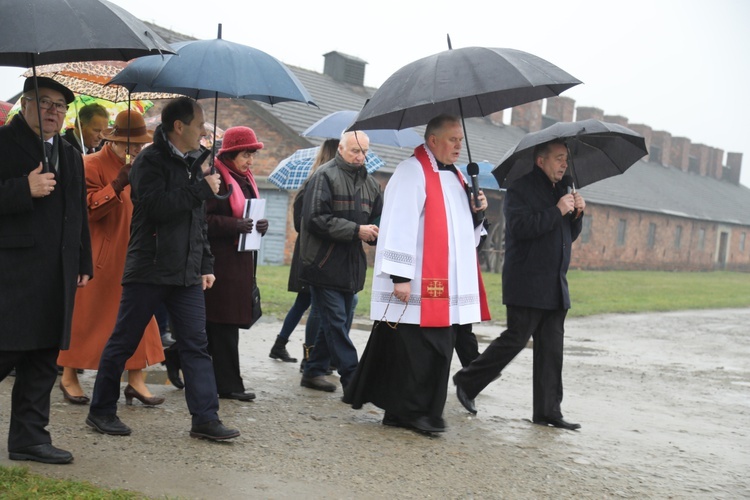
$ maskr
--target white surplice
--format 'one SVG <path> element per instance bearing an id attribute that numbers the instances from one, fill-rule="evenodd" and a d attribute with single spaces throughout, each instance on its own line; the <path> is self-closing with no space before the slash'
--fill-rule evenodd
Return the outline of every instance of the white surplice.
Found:
<path id="1" fill-rule="evenodd" d="M 375 260 L 371 304 L 371 319 L 377 321 L 385 318 L 390 322 L 399 322 L 419 325 L 421 314 L 421 280 L 423 251 L 424 245 L 435 244 L 435 235 L 424 234 L 425 177 L 421 164 L 415 157 L 411 157 L 398 165 L 385 190 Z M 478 246 L 482 225 L 475 229 L 467 195 L 460 181 L 454 172 L 441 169 L 440 176 L 448 224 L 450 319 L 451 324 L 480 323 L 481 318 L 476 245 Z M 408 305 L 392 296 L 393 286 L 392 275 L 411 279 L 411 294 Z M 437 171 L 437 165 L 430 149 L 425 147 L 433 167 Z"/>

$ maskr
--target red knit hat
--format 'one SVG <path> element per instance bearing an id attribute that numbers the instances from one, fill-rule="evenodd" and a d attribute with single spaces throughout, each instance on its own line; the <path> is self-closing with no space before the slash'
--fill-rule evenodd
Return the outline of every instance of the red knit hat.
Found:
<path id="1" fill-rule="evenodd" d="M 255 133 L 250 127 L 238 126 L 227 129 L 223 137 L 221 148 L 218 153 L 220 155 L 224 153 L 247 150 L 258 150 L 264 147 L 263 143 L 258 141 Z"/>

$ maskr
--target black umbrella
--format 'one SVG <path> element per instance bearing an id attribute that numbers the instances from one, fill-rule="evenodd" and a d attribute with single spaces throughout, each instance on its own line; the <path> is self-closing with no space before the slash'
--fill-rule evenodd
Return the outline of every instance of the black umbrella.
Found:
<path id="1" fill-rule="evenodd" d="M 63 62 L 103 60 L 120 60 L 125 61 L 148 54 L 173 53 L 167 43 L 154 33 L 142 22 L 120 7 L 105 0 L 0 0 L 0 9 L 6 20 L 0 33 L 0 65 L 7 66 L 32 67 L 34 78 L 36 65 Z M 48 172 L 48 160 L 44 152 L 44 169 Z M 39 93 L 35 77 L 35 90 Z M 38 107 L 41 124 L 41 112 Z"/>
<path id="2" fill-rule="evenodd" d="M 143 57 L 132 62 L 108 83 L 122 86 L 133 92 L 173 92 L 198 99 L 214 98 L 214 129 L 216 128 L 219 97 L 249 99 L 273 104 L 287 101 L 300 102 L 315 106 L 312 97 L 295 75 L 283 63 L 261 50 L 221 39 L 223 26 L 219 23 L 217 39 L 181 42 L 172 45 L 176 55 L 161 57 Z M 209 153 L 213 157 L 215 150 L 215 140 Z"/>
<path id="3" fill-rule="evenodd" d="M 644 139 L 641 135 L 626 127 L 593 119 L 574 122 L 558 122 L 547 128 L 525 135 L 515 147 L 508 151 L 498 165 L 492 172 L 501 187 L 506 188 L 509 183 L 531 171 L 534 165 L 533 152 L 536 146 L 557 139 L 563 139 L 566 143 L 574 186 L 579 188 L 622 173 L 644 156 L 648 154 Z"/>
<path id="4" fill-rule="evenodd" d="M 381 129 L 401 129 L 426 124 L 434 117 L 443 113 L 457 116 L 470 117 L 485 116 L 500 110 L 544 98 L 557 95 L 581 82 L 556 66 L 534 55 L 517 50 L 504 48 L 467 47 L 442 52 L 418 60 L 408 64 L 391 75 L 366 103 L 350 130 Z"/>

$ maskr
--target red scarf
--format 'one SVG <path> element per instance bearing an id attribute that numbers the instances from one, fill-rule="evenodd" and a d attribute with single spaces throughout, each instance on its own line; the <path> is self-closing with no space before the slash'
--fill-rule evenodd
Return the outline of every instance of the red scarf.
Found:
<path id="1" fill-rule="evenodd" d="M 244 176 L 248 181 L 252 188 L 253 192 L 255 198 L 259 198 L 259 190 L 252 174 L 249 169 L 243 174 L 222 163 L 218 158 L 215 158 L 214 165 L 219 172 L 223 181 L 228 187 L 233 186 L 229 201 L 233 216 L 237 218 L 243 218 L 246 201 L 246 199 L 238 183 L 230 172 L 231 170 L 240 176 Z"/>
<path id="2" fill-rule="evenodd" d="M 420 327 L 450 327 L 450 302 L 448 276 L 449 247 L 448 238 L 448 224 L 439 172 L 434 168 L 424 145 L 419 145 L 415 150 L 415 156 L 422 166 L 425 178 L 425 187 L 426 195 L 424 211 L 424 235 L 430 235 L 431 244 L 425 244 L 423 250 L 421 294 L 421 308 Z M 478 261 L 477 264 L 478 281 L 481 317 L 483 321 L 490 319 L 489 309 Z M 458 175 L 459 180 L 465 189 L 466 183 L 462 176 Z"/>

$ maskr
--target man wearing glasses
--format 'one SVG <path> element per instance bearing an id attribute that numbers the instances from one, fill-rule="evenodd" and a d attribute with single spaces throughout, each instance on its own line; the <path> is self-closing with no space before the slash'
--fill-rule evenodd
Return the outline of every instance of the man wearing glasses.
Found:
<path id="1" fill-rule="evenodd" d="M 9 458 L 57 464 L 70 463 L 73 459 L 72 453 L 53 446 L 46 427 L 49 423 L 50 393 L 57 377 L 56 361 L 59 349 L 68 349 L 72 314 L 76 289 L 85 286 L 93 274 L 83 166 L 81 155 L 59 136 L 68 105 L 75 97 L 70 90 L 50 78 L 37 78 L 38 94 L 32 77 L 25 81 L 20 113 L 0 129 L 0 381 L 15 367 L 16 376 L 13 388 L 8 443 Z M 45 172 L 44 155 L 50 170 Z"/>

